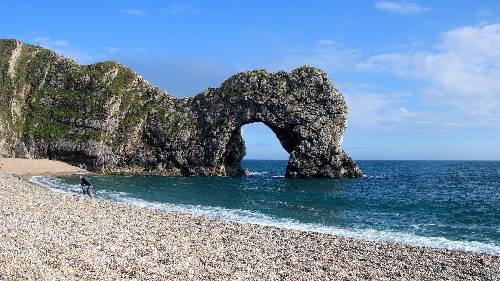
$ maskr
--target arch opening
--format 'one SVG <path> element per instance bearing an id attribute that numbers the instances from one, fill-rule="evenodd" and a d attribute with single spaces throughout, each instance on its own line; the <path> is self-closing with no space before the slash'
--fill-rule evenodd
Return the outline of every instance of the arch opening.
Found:
<path id="1" fill-rule="evenodd" d="M 290 155 L 286 148 L 286 143 L 284 143 L 283 133 L 267 124 L 261 121 L 246 122 L 233 131 L 232 135 L 226 146 L 224 157 L 224 164 L 227 174 L 233 176 L 242 176 L 252 174 L 256 169 L 255 165 L 260 166 L 256 170 L 261 170 L 265 167 L 274 166 L 273 174 L 284 175 Z"/>
<path id="2" fill-rule="evenodd" d="M 242 125 L 242 134 L 246 150 L 246 153 L 243 160 L 289 160 L 289 153 L 285 149 L 274 131 L 264 123 L 260 122 L 256 122 Z"/>

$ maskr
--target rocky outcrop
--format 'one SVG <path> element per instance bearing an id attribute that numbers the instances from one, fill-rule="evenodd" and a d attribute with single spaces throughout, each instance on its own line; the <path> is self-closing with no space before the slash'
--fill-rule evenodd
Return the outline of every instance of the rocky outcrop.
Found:
<path id="1" fill-rule="evenodd" d="M 246 151 L 241 132 L 241 126 L 254 122 L 262 122 L 272 129 L 284 148 L 290 155 L 286 173 L 287 177 L 327 177 L 342 178 L 357 177 L 363 175 L 357 165 L 340 147 L 345 129 L 348 110 L 342 95 L 335 89 L 324 72 L 312 67 L 303 67 L 290 72 L 267 73 L 264 69 L 236 74 L 227 80 L 218 88 L 211 88 L 192 98 L 176 99 L 160 89 L 151 85 L 135 72 L 115 62 L 106 62 L 89 65 L 80 65 L 51 51 L 12 40 L 0 40 L 0 152 L 2 156 L 57 159 L 74 164 L 83 164 L 102 172 L 172 175 L 233 176 L 245 175 L 240 163 Z"/>

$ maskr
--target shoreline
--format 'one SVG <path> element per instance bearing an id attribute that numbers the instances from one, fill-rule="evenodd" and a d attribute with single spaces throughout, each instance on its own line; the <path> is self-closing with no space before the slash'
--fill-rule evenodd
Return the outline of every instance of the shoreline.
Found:
<path id="1" fill-rule="evenodd" d="M 128 197 L 115 199 L 98 197 L 94 198 L 114 203 L 143 208 L 158 210 L 166 212 L 184 214 L 211 219 L 270 227 L 274 227 L 287 230 L 310 232 L 330 235 L 336 237 L 345 237 L 378 243 L 384 242 L 407 246 L 422 247 L 433 249 L 444 249 L 456 252 L 467 252 L 479 254 L 485 254 L 493 256 L 500 256 L 500 246 L 484 242 L 451 240 L 444 237 L 434 237 L 420 236 L 402 232 L 395 232 L 370 229 L 358 230 L 345 228 L 338 228 L 315 224 L 285 221 L 277 221 L 267 218 L 266 215 L 259 213 L 252 213 L 256 216 L 262 215 L 262 217 L 248 217 L 239 214 L 239 210 L 206 206 L 182 205 L 145 201 Z M 65 193 L 75 195 L 80 194 L 79 192 L 64 190 L 52 186 L 50 182 L 42 182 L 37 179 L 32 180 L 38 176 L 34 176 L 30 178 L 23 178 L 28 182 L 48 189 L 54 192 Z M 39 176 L 44 178 L 47 176 Z"/>
<path id="2" fill-rule="evenodd" d="M 53 192 L 46 187 L 29 182 L 24 175 L 21 179 L 16 176 L 0 172 L 0 237 L 6 237 L 0 240 L 0 279 L 33 278 L 37 279 L 122 278 L 154 279 L 158 278 L 275 279 L 402 279 L 406 278 L 430 280 L 439 279 L 471 279 L 494 280 L 500 278 L 500 256 L 408 245 L 391 242 L 376 242 L 331 234 L 266 226 L 148 208 L 66 193 Z"/>

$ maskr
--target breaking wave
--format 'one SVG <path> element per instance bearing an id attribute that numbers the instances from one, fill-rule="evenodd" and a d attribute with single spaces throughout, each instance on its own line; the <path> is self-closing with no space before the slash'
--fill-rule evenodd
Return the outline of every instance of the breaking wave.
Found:
<path id="1" fill-rule="evenodd" d="M 500 256 L 500 246 L 492 244 L 474 241 L 460 241 L 452 240 L 442 237 L 432 237 L 420 236 L 409 233 L 390 231 L 386 231 L 371 229 L 346 228 L 310 223 L 305 223 L 292 219 L 278 218 L 258 212 L 249 210 L 235 209 L 198 205 L 177 204 L 147 201 L 142 199 L 134 198 L 132 194 L 125 192 L 119 192 L 100 189 L 94 192 L 96 197 L 107 200 L 141 207 L 157 209 L 173 212 L 178 212 L 218 219 L 290 229 L 316 232 L 334 235 L 356 238 L 371 241 L 384 241 L 416 246 L 422 246 L 434 248 L 443 248 L 451 250 L 466 251 L 481 253 L 485 253 Z M 53 191 L 71 193 L 76 193 L 81 191 L 78 184 L 68 184 L 55 177 L 34 176 L 29 181 L 46 187 Z"/>

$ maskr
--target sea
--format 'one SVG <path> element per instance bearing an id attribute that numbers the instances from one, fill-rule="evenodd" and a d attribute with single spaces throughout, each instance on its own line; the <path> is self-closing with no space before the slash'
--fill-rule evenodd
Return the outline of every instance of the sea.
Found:
<path id="1" fill-rule="evenodd" d="M 284 177 L 287 161 L 273 160 L 243 160 L 242 165 L 251 172 L 249 176 L 239 178 L 221 177 L 178 177 L 93 175 L 87 176 L 95 187 L 93 191 L 96 198 L 144 207 L 191 214 L 226 220 L 339 235 L 374 241 L 388 241 L 403 244 L 500 255 L 500 161 L 357 161 L 366 176 L 355 179 L 289 179 Z M 38 176 L 31 178 L 32 182 L 46 186 L 54 191 L 81 194 L 77 176 L 48 177 Z"/>

